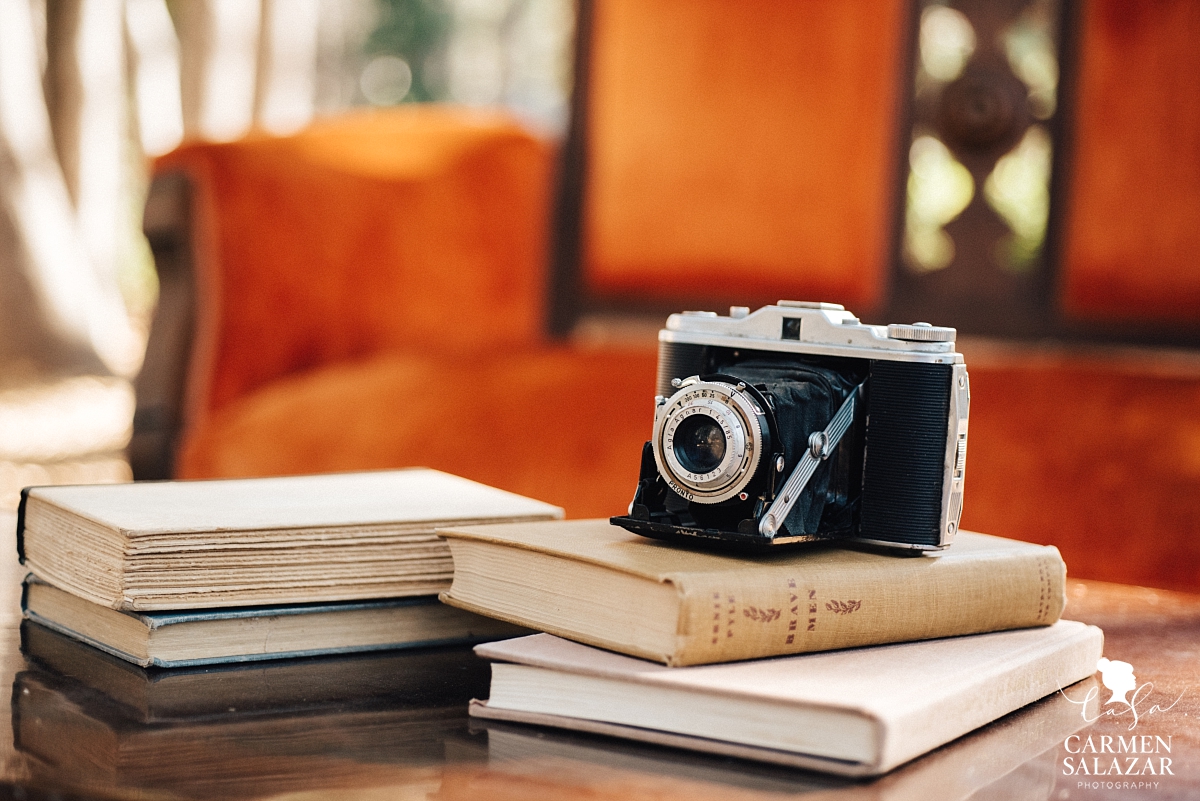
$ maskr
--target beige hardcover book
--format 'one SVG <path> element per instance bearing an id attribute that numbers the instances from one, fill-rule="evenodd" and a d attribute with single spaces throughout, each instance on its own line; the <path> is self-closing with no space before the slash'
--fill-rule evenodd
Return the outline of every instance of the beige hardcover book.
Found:
<path id="1" fill-rule="evenodd" d="M 881 774 L 1002 716 L 1093 674 L 1104 645 L 1101 630 L 1075 621 L 1059 621 L 1054 626 L 727 664 L 672 669 L 543 634 L 477 646 L 477 654 L 494 661 L 489 701 L 472 703 L 471 715 L 574 729 L 708 752 L 852 775 Z"/>
<path id="2" fill-rule="evenodd" d="M 434 594 L 447 587 L 454 567 L 446 544 L 433 534 L 437 526 L 555 519 L 563 516 L 560 508 L 430 469 L 401 470 L 253 479 L 159 482 L 29 488 L 23 492 L 18 521 L 18 549 L 25 564 L 41 579 L 90 601 L 117 609 L 143 611 L 354 600 Z"/>
<path id="3" fill-rule="evenodd" d="M 448 604 L 560 636 L 674 666 L 701 664 L 1053 624 L 1065 605 L 1065 567 L 1056 548 L 960 531 L 953 546 L 937 556 L 896 556 L 837 547 L 803 548 L 783 554 L 733 555 L 681 548 L 633 535 L 601 519 L 438 530 L 449 541 L 455 564 L 454 584 L 440 597 Z"/>

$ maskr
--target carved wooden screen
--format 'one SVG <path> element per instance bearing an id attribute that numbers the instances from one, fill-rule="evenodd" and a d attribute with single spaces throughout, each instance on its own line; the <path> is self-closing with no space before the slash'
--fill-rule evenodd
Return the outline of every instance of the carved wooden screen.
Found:
<path id="1" fill-rule="evenodd" d="M 566 333 L 581 312 L 607 309 L 664 310 L 769 302 L 782 297 L 829 300 L 882 320 L 928 319 L 972 333 L 1200 343 L 1200 4 L 1184 0 L 1135 3 L 1118 0 L 891 0 L 884 4 L 751 1 L 732 6 L 720 0 L 582 0 L 576 88 L 558 215 L 552 329 Z"/>
<path id="2" fill-rule="evenodd" d="M 929 318 L 974 333 L 1200 343 L 1200 5 L 1184 0 L 1136 3 L 1119 0 L 958 0 L 949 4 L 925 1 L 918 4 L 908 167 L 901 180 L 906 202 L 899 228 L 889 312 L 898 319 Z"/>
<path id="3" fill-rule="evenodd" d="M 910 113 L 911 134 L 900 179 L 904 211 L 898 227 L 896 265 L 889 312 L 897 319 L 928 319 L 974 332 L 1005 333 L 1038 331 L 1049 318 L 1046 307 L 1051 296 L 1050 201 L 1052 178 L 1061 153 L 1060 53 L 1063 7 L 1059 0 L 963 0 L 951 4 L 918 2 Z"/>

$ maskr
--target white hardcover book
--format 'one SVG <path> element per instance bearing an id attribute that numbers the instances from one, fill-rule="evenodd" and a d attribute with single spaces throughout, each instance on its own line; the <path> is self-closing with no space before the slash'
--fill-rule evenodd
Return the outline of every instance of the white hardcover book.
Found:
<path id="1" fill-rule="evenodd" d="M 1075 621 L 1059 621 L 1054 626 L 742 662 L 675 668 L 624 656 L 543 634 L 476 646 L 477 654 L 493 661 L 490 699 L 472 704 L 471 715 L 547 725 L 849 775 L 879 775 L 1049 694 L 1094 674 L 1104 644 L 1101 630 Z"/>

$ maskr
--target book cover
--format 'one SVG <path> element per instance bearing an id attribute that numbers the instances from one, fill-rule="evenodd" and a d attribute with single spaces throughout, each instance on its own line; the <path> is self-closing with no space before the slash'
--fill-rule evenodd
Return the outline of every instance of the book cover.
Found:
<path id="1" fill-rule="evenodd" d="M 1073 621 L 1060 621 L 1055 626 L 726 664 L 673 669 L 543 634 L 475 647 L 478 654 L 494 661 L 489 701 L 472 704 L 471 715 L 561 727 L 850 775 L 878 775 L 1092 674 L 1104 646 L 1100 629 Z"/>
<path id="2" fill-rule="evenodd" d="M 961 531 L 952 547 L 936 556 L 900 556 L 836 546 L 803 547 L 784 553 L 745 555 L 689 549 L 633 535 L 600 519 L 439 529 L 449 542 L 456 568 L 451 588 L 440 596 L 448 604 L 571 639 L 675 666 L 692 665 L 1053 624 L 1065 606 L 1065 567 L 1056 548 Z"/>
<path id="3" fill-rule="evenodd" d="M 142 667 L 154 666 L 168 668 L 357 652 L 471 643 L 532 633 L 528 629 L 445 606 L 433 596 L 344 602 L 255 607 L 236 607 L 174 612 L 125 612 L 98 605 L 42 582 L 31 574 L 23 583 L 22 614 L 29 620 Z"/>

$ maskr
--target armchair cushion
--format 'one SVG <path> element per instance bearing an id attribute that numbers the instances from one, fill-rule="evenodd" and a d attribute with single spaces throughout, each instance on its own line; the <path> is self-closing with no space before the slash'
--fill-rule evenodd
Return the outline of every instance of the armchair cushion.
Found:
<path id="1" fill-rule="evenodd" d="M 654 350 L 540 348 L 517 352 L 487 351 L 450 359 L 392 354 L 325 368 L 283 379 L 226 407 L 186 438 L 179 463 L 180 477 L 252 476 L 384 468 L 420 465 L 439 469 L 565 507 L 569 517 L 606 516 L 624 513 L 636 487 L 642 446 L 652 428 L 656 357 Z"/>
<path id="2" fill-rule="evenodd" d="M 551 153 L 549 147 L 503 115 L 426 105 L 357 114 L 318 124 L 290 138 L 254 137 L 229 144 L 189 144 L 158 161 L 156 172 L 183 170 L 194 185 L 192 227 L 200 287 L 198 338 L 189 380 L 188 416 L 193 422 L 275 379 L 320 366 L 392 351 L 459 350 L 537 342 L 542 328 Z"/>

